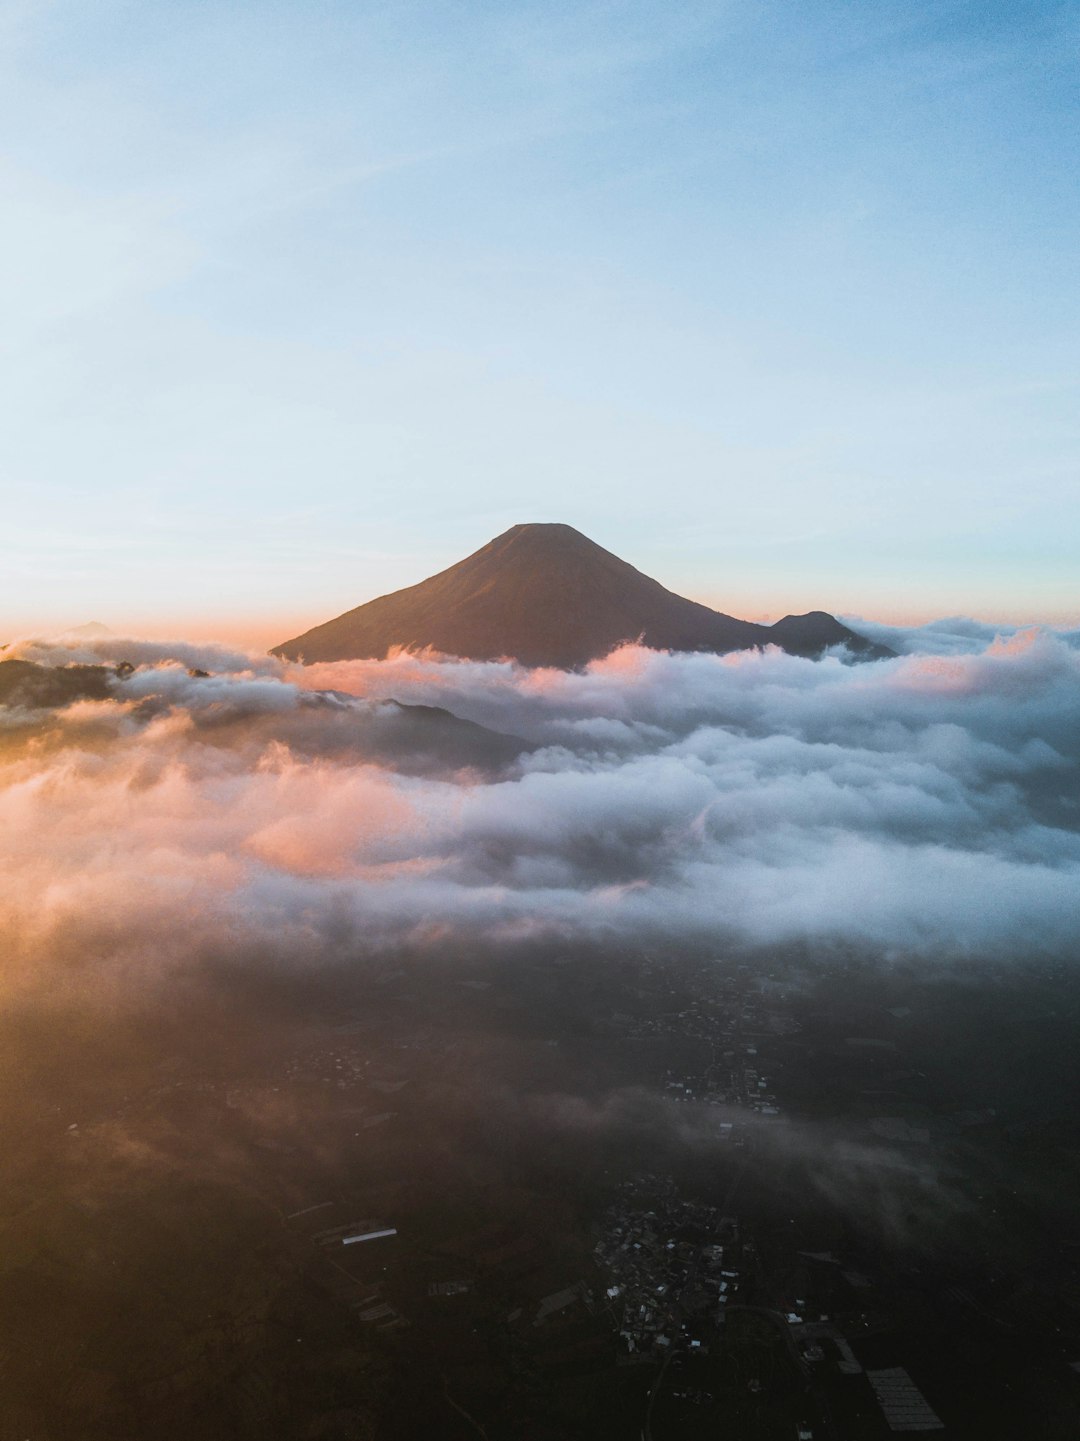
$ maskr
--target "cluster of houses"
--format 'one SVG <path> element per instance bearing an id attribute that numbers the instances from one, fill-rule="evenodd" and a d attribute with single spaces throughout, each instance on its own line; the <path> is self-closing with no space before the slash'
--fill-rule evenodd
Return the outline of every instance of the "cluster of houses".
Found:
<path id="1" fill-rule="evenodd" d="M 740 1284 L 738 1222 L 721 1215 L 716 1207 L 682 1200 L 672 1179 L 648 1175 L 626 1184 L 604 1218 L 602 1235 L 594 1250 L 597 1261 L 608 1278 L 605 1295 L 628 1355 L 645 1358 L 676 1345 L 691 1350 L 705 1349 L 716 1324 L 722 1321 L 726 1305 L 738 1295 Z"/>

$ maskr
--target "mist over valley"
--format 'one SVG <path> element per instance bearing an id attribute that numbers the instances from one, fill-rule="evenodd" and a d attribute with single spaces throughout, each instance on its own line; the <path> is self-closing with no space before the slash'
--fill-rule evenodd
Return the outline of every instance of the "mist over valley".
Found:
<path id="1" fill-rule="evenodd" d="M 94 634 L 14 643 L 0 661 L 4 898 L 2 1331 L 8 1415 L 32 1437 L 227 1437 L 626 1436 L 642 1423 L 690 1437 L 722 1420 L 749 1436 L 890 1434 L 874 1378 L 901 1369 L 945 1434 L 1010 1436 L 1034 1414 L 1047 1437 L 1071 1435 L 1080 1323 L 1075 1303 L 1075 1023 L 1080 819 L 1071 783 L 1080 757 L 1080 652 L 1069 635 L 1033 630 L 926 653 L 917 631 L 888 640 L 897 657 L 862 664 L 840 651 L 812 661 L 771 647 L 715 656 L 624 645 L 576 670 L 419 653 L 305 665 L 213 647 Z"/>

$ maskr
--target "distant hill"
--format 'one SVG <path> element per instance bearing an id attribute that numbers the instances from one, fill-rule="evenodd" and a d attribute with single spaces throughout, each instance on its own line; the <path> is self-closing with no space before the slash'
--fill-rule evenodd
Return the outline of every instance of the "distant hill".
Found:
<path id="1" fill-rule="evenodd" d="M 516 525 L 456 565 L 418 584 L 371 601 L 274 648 L 273 655 L 306 662 L 385 657 L 391 648 L 432 649 L 449 655 L 482 660 L 510 657 L 528 666 L 580 667 L 628 640 L 657 649 L 722 653 L 774 643 L 796 655 L 820 655 L 826 647 L 843 642 L 855 653 L 869 659 L 892 654 L 860 637 L 823 611 L 765 626 L 737 619 L 675 594 L 569 526 L 560 524 Z"/>
<path id="2" fill-rule="evenodd" d="M 830 614 L 822 611 L 813 611 L 802 615 L 788 615 L 767 628 L 770 640 L 791 654 L 812 658 L 819 656 L 827 647 L 842 644 L 855 654 L 868 659 L 886 658 L 895 655 L 893 651 L 857 634 Z"/>
<path id="3" fill-rule="evenodd" d="M 0 660 L 0 705 L 32 709 L 59 708 L 80 700 L 104 700 L 110 697 L 109 679 L 115 672 L 104 666 L 78 665 L 50 667 L 19 659 Z"/>
<path id="4" fill-rule="evenodd" d="M 108 626 L 98 621 L 91 621 L 71 628 L 66 632 L 67 636 L 86 638 L 90 639 L 112 637 L 115 633 Z"/>

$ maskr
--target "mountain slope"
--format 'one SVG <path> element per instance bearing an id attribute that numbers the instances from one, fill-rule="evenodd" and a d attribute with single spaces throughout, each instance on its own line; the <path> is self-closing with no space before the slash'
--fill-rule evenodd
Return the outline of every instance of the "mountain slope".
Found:
<path id="1" fill-rule="evenodd" d="M 828 647 L 843 644 L 854 654 L 865 659 L 881 659 L 896 655 L 893 651 L 854 632 L 827 612 L 814 611 L 801 615 L 788 615 L 768 628 L 769 640 L 791 654 L 812 658 L 817 657 Z"/>
<path id="2" fill-rule="evenodd" d="M 769 627 L 739 620 L 674 594 L 572 528 L 561 524 L 517 525 L 454 566 L 414 586 L 371 601 L 276 647 L 273 654 L 307 662 L 384 657 L 392 647 L 425 648 L 472 659 L 511 657 L 526 665 L 574 668 L 603 655 L 623 641 L 639 639 L 652 648 L 723 653 L 784 640 Z M 795 639 L 803 646 L 810 636 L 802 630 Z M 850 637 L 854 635 L 827 616 L 832 625 Z"/>
<path id="3" fill-rule="evenodd" d="M 40 709 L 60 708 L 81 700 L 106 700 L 112 695 L 109 682 L 115 671 L 100 665 L 74 665 L 51 667 L 19 659 L 0 660 L 0 706 Z"/>

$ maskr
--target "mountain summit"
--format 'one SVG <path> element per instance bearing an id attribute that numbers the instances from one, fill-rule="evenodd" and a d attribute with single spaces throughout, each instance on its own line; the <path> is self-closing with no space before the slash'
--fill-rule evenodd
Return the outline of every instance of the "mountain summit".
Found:
<path id="1" fill-rule="evenodd" d="M 462 561 L 417 585 L 377 598 L 274 648 L 273 655 L 308 662 L 384 657 L 392 647 L 433 650 L 465 658 L 484 660 L 511 657 L 526 665 L 573 669 L 604 655 L 623 641 L 637 641 L 656 649 L 721 653 L 774 643 L 798 655 L 814 655 L 839 642 L 869 659 L 886 653 L 823 612 L 787 618 L 771 627 L 742 621 L 676 595 L 564 523 L 516 525 Z"/>

